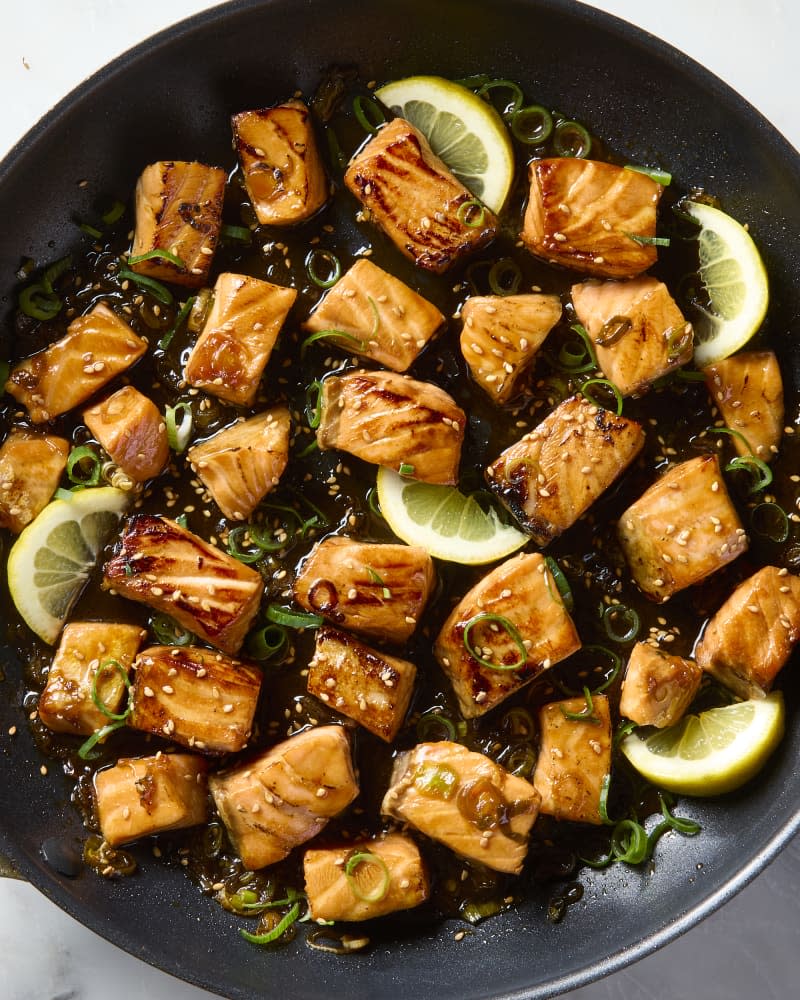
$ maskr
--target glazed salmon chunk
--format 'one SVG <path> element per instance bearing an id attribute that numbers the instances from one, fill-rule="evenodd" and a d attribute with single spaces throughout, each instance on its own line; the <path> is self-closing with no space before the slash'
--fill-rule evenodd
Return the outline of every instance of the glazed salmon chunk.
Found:
<path id="1" fill-rule="evenodd" d="M 675 655 L 669 654 L 644 642 L 639 642 L 634 645 L 629 658 L 621 690 L 620 709 L 621 715 L 640 725 L 662 728 L 676 724 L 685 713 L 698 691 L 702 677 L 702 670 L 694 661 Z"/>
<path id="2" fill-rule="evenodd" d="M 409 835 L 394 832 L 372 839 L 349 842 L 338 847 L 307 849 L 303 859 L 305 885 L 312 921 L 361 921 L 412 908 L 425 901 L 430 893 L 429 881 L 418 847 Z"/>
<path id="3" fill-rule="evenodd" d="M 445 622 L 434 644 L 435 657 L 453 685 L 464 718 L 473 718 L 484 714 L 551 666 L 578 650 L 582 644 L 542 554 L 532 553 L 513 557 L 489 572 L 457 604 Z"/>
<path id="4" fill-rule="evenodd" d="M 384 466 L 421 481 L 445 485 L 456 485 L 466 419 L 466 415 L 446 392 L 435 385 L 391 372 L 356 370 L 322 379 L 321 420 L 316 433 L 320 449 L 340 449 L 373 464 Z"/>
<path id="5" fill-rule="evenodd" d="M 644 174 L 607 163 L 574 157 L 533 159 L 529 166 L 530 191 L 521 238 L 531 253 L 548 261 L 587 274 L 620 278 L 635 277 L 653 265 L 657 258 L 656 246 L 638 242 L 633 237 L 651 238 L 655 236 L 657 209 L 663 187 Z"/>
<path id="6" fill-rule="evenodd" d="M 237 653 L 258 609 L 263 591 L 263 581 L 259 573 L 168 518 L 138 513 L 127 520 L 116 554 L 105 564 L 103 586 L 122 596 L 144 604 L 171 617 L 181 626 L 230 655 Z"/>
<path id="7" fill-rule="evenodd" d="M 470 751 L 461 745 L 447 741 L 419 744 L 409 751 L 399 753 L 395 759 L 390 784 L 381 807 L 384 814 L 409 825 L 464 857 L 497 871 L 519 875 L 528 849 L 528 837 L 539 811 L 540 795 L 529 782 L 513 775 L 484 754 Z"/>
<path id="8" fill-rule="evenodd" d="M 743 352 L 706 367 L 704 371 L 709 392 L 727 427 L 741 434 L 747 441 L 733 435 L 732 442 L 739 455 L 753 454 L 763 461 L 770 462 L 777 453 L 784 422 L 783 383 L 777 359 L 772 351 Z"/>
<path id="9" fill-rule="evenodd" d="M 254 666 L 233 660 L 215 651 L 195 646 L 149 646 L 137 656 L 134 665 L 133 708 L 130 719 L 131 728 L 160 735 L 189 748 L 211 754 L 234 753 L 244 749 L 250 736 L 262 679 L 261 671 Z"/>
<path id="10" fill-rule="evenodd" d="M 342 536 L 331 536 L 316 544 L 300 567 L 293 588 L 294 600 L 307 611 L 323 615 L 334 624 L 376 638 L 399 644 L 408 640 L 414 632 L 435 585 L 435 573 L 432 558 L 423 548 L 402 544 L 361 542 Z"/>
<path id="11" fill-rule="evenodd" d="M 386 742 L 391 743 L 395 738 L 405 718 L 414 688 L 416 668 L 411 662 L 373 649 L 346 633 L 325 625 L 316 632 L 315 653 L 308 667 L 307 689 L 329 707 L 349 717 Z"/>
<path id="12" fill-rule="evenodd" d="M 244 406 L 252 404 L 257 394 L 261 378 L 286 317 L 297 296 L 296 290 L 275 285 L 246 275 L 224 272 L 219 276 L 214 287 L 213 301 L 202 330 L 187 360 L 184 373 L 187 382 L 231 403 Z"/>
<path id="13" fill-rule="evenodd" d="M 290 416 L 287 407 L 279 406 L 251 418 L 239 421 L 225 428 L 205 441 L 192 447 L 187 456 L 192 469 L 206 487 L 225 516 L 234 520 L 244 520 L 250 515 L 264 497 L 277 486 L 288 462 L 290 427 Z"/>
<path id="14" fill-rule="evenodd" d="M 594 344 L 599 365 L 606 377 L 626 396 L 642 392 L 655 380 L 690 361 L 693 355 L 693 330 L 680 311 L 665 285 L 653 278 L 645 276 L 629 281 L 586 282 L 572 286 L 571 293 L 576 315 Z"/>
<path id="15" fill-rule="evenodd" d="M 642 496 L 621 515 L 617 526 L 618 536 L 636 584 L 651 599 L 659 603 L 667 600 L 677 592 L 701 581 L 740 555 L 749 546 L 748 538 L 729 496 L 715 455 L 704 455 L 670 467 Z"/>
<path id="16" fill-rule="evenodd" d="M 540 546 L 545 546 L 572 525 L 626 469 L 641 451 L 645 438 L 644 430 L 636 421 L 620 417 L 580 396 L 573 396 L 559 404 L 539 425 L 500 455 L 486 470 L 486 479 L 491 489 Z"/>
<path id="17" fill-rule="evenodd" d="M 461 352 L 473 378 L 492 400 L 498 403 L 505 403 L 520 391 L 523 377 L 535 360 L 536 355 L 548 334 L 562 316 L 561 299 L 555 295 L 533 294 L 506 295 L 472 296 L 464 303 L 461 312 L 463 324 L 460 340 Z"/>
<path id="18" fill-rule="evenodd" d="M 0 526 L 18 534 L 40 513 L 53 497 L 65 469 L 70 448 L 68 441 L 63 438 L 20 429 L 12 429 L 0 448 Z"/>
<path id="19" fill-rule="evenodd" d="M 165 754 L 160 752 L 153 756 L 140 758 L 120 758 L 116 765 L 98 771 L 94 777 L 94 789 L 99 821 L 104 840 L 113 847 L 153 834 L 183 829 L 205 823 L 208 818 L 206 760 L 190 754 Z"/>
<path id="20" fill-rule="evenodd" d="M 143 482 L 160 474 L 169 462 L 169 448 L 166 425 L 163 416 L 154 403 L 132 386 L 125 386 L 107 398 L 85 410 L 83 416 L 86 426 L 112 459 L 129 478 L 137 482 Z"/>
<path id="21" fill-rule="evenodd" d="M 320 726 L 303 731 L 255 757 L 211 777 L 209 785 L 217 809 L 238 854 L 246 868 L 255 870 L 282 860 L 296 847 L 317 835 L 332 817 L 343 811 L 359 795 L 347 734 L 341 726 Z"/>
<path id="22" fill-rule="evenodd" d="M 165 251 L 177 258 L 180 264 L 158 255 L 129 264 L 131 269 L 142 275 L 192 288 L 198 288 L 205 285 L 219 238 L 226 179 L 225 170 L 196 162 L 178 161 L 161 161 L 147 166 L 137 181 L 135 193 L 136 220 L 131 258 L 157 251 Z"/>
<path id="23" fill-rule="evenodd" d="M 304 328 L 311 333 L 326 331 L 345 334 L 344 338 L 331 335 L 328 342 L 346 352 L 366 357 L 396 372 L 405 372 L 413 363 L 445 319 L 437 308 L 401 281 L 366 259 L 359 259 L 326 294 L 304 323 Z"/>
<path id="24" fill-rule="evenodd" d="M 774 566 L 766 566 L 740 584 L 710 620 L 697 647 L 696 658 L 700 667 L 742 698 L 763 698 L 770 690 L 777 674 L 786 663 L 800 636 L 800 578 Z"/>
<path id="25" fill-rule="evenodd" d="M 441 274 L 458 261 L 491 242 L 497 232 L 497 221 L 490 209 L 480 205 L 470 192 L 432 151 L 426 137 L 403 118 L 395 118 L 383 127 L 352 159 L 345 174 L 345 184 L 361 203 L 372 221 L 381 227 L 401 252 L 421 268 Z"/>
<path id="26" fill-rule="evenodd" d="M 82 404 L 116 377 L 131 368 L 147 350 L 147 340 L 139 336 L 104 303 L 100 303 L 84 315 L 76 318 L 69 325 L 65 336 L 45 349 L 17 364 L 12 370 L 5 387 L 7 392 L 26 407 L 33 423 L 46 422 Z"/>
<path id="27" fill-rule="evenodd" d="M 540 748 L 532 783 L 541 797 L 541 812 L 559 819 L 601 825 L 600 801 L 603 784 L 611 773 L 612 731 L 609 702 L 604 694 L 591 695 L 591 707 L 583 696 L 545 705 L 539 710 Z"/>
<path id="28" fill-rule="evenodd" d="M 328 183 L 317 147 L 309 109 L 300 100 L 291 100 L 274 107 L 241 112 L 231 118 L 234 143 L 242 170 L 247 193 L 259 223 L 263 225 L 292 225 L 307 219 L 318 211 L 328 199 Z"/>

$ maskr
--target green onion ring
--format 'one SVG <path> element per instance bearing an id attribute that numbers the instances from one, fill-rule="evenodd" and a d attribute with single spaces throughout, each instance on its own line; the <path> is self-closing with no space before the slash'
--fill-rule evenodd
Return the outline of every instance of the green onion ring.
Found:
<path id="1" fill-rule="evenodd" d="M 630 164 L 626 164 L 624 168 L 628 170 L 643 174 L 662 186 L 670 186 L 672 179 L 672 175 L 665 171 L 655 168 L 651 168 Z"/>
<path id="2" fill-rule="evenodd" d="M 374 135 L 378 133 L 379 127 L 386 123 L 386 118 L 384 113 L 376 101 L 370 98 L 359 95 L 353 100 L 353 112 L 358 122 L 366 133 Z"/>
<path id="3" fill-rule="evenodd" d="M 128 256 L 127 261 L 128 266 L 155 259 L 160 260 L 164 260 L 183 270 L 186 270 L 186 263 L 177 255 L 169 251 L 159 248 L 155 248 L 138 255 Z"/>
<path id="4" fill-rule="evenodd" d="M 719 426 L 710 426 L 705 429 L 704 433 L 711 435 L 724 434 L 734 437 L 743 443 L 750 455 L 756 456 L 749 441 L 741 432 L 727 427 Z"/>
<path id="5" fill-rule="evenodd" d="M 593 342 L 591 338 L 583 325 L 576 322 L 571 325 L 570 329 L 582 339 L 585 345 L 591 360 L 594 366 L 598 368 L 598 363 Z"/>
<path id="6" fill-rule="evenodd" d="M 506 79 L 493 79 L 484 83 L 476 92 L 478 96 L 490 101 L 490 92 L 495 89 L 505 89 L 511 91 L 511 101 L 507 103 L 505 109 L 502 113 L 504 118 L 512 117 L 521 109 L 524 96 L 522 91 L 518 84 L 513 81 Z"/>
<path id="7" fill-rule="evenodd" d="M 345 877 L 353 893 L 358 899 L 367 903 L 374 903 L 383 900 L 388 892 L 391 881 L 389 870 L 383 858 L 371 852 L 358 851 L 348 859 L 344 871 Z M 353 873 L 362 864 L 373 865 L 381 871 L 383 877 L 381 883 L 372 893 L 363 894 Z"/>
<path id="8" fill-rule="evenodd" d="M 537 760 L 537 755 L 533 747 L 527 744 L 522 744 L 513 748 L 503 759 L 501 763 L 506 770 L 518 777 L 529 778 L 533 771 Z"/>
<path id="9" fill-rule="evenodd" d="M 231 242 L 238 242 L 248 244 L 252 242 L 253 233 L 249 227 L 229 224 L 224 224 L 220 230 L 220 235 L 221 239 Z"/>
<path id="10" fill-rule="evenodd" d="M 752 483 L 748 490 L 750 495 L 760 492 L 767 488 L 773 481 L 772 471 L 766 463 L 752 455 L 735 457 L 725 467 L 725 471 L 746 471 L 751 477 Z"/>
<path id="11" fill-rule="evenodd" d="M 583 689 L 583 695 L 585 702 L 584 708 L 578 712 L 573 712 L 565 709 L 563 705 L 560 706 L 564 718 L 570 721 L 583 722 L 587 722 L 593 725 L 600 725 L 600 720 L 594 713 L 594 709 L 592 693 L 586 685 Z"/>
<path id="12" fill-rule="evenodd" d="M 323 388 L 322 384 L 319 380 L 315 380 L 306 388 L 306 399 L 305 414 L 308 425 L 312 430 L 316 430 L 320 425 L 322 417 L 322 409 L 321 400 Z"/>
<path id="13" fill-rule="evenodd" d="M 313 333 L 303 340 L 300 347 L 300 358 L 304 358 L 306 352 L 309 346 L 317 341 L 325 339 L 341 339 L 353 344 L 356 351 L 363 351 L 366 345 L 361 339 L 345 331 L 333 329 L 328 329 Z"/>
<path id="14" fill-rule="evenodd" d="M 638 727 L 638 724 L 630 720 L 626 720 L 621 722 L 614 735 L 613 744 L 615 748 L 632 732 Z"/>
<path id="15" fill-rule="evenodd" d="M 109 659 L 102 662 L 93 672 L 91 688 L 91 697 L 94 704 L 101 713 L 113 721 L 124 721 L 131 713 L 130 694 L 132 690 L 132 685 L 126 670 L 116 659 Z M 97 683 L 98 675 L 108 667 L 113 667 L 121 676 L 128 693 L 128 703 L 124 713 L 117 713 L 110 711 L 101 698 L 97 690 Z"/>
<path id="16" fill-rule="evenodd" d="M 643 827 L 633 819 L 623 819 L 617 823 L 612 834 L 611 843 L 611 850 L 618 861 L 634 865 L 639 864 L 647 858 L 648 846 L 648 837 Z"/>
<path id="17" fill-rule="evenodd" d="M 160 340 L 157 345 L 160 350 L 164 351 L 168 348 L 177 332 L 187 319 L 193 307 L 196 296 L 192 296 L 184 303 L 179 312 L 173 325 L 164 335 Z"/>
<path id="18" fill-rule="evenodd" d="M 267 608 L 265 613 L 268 620 L 273 623 L 296 629 L 317 628 L 323 624 L 324 618 L 320 615 L 293 611 L 271 603 Z"/>
<path id="19" fill-rule="evenodd" d="M 147 276 L 138 274 L 126 267 L 121 267 L 117 273 L 118 279 L 123 282 L 127 281 L 131 281 L 154 297 L 159 302 L 164 305 L 171 305 L 173 302 L 173 295 L 163 284 Z"/>
<path id="20" fill-rule="evenodd" d="M 438 726 L 447 734 L 445 738 L 451 741 L 456 741 L 456 728 L 452 721 L 445 715 L 434 710 L 431 710 L 421 715 L 417 723 L 416 730 L 417 738 L 422 742 L 426 742 L 432 739 L 431 731 L 435 733 Z"/>
<path id="21" fill-rule="evenodd" d="M 101 215 L 101 219 L 104 224 L 109 226 L 112 225 L 121 218 L 125 211 L 125 203 L 118 199 L 112 203 L 112 204 L 107 211 Z"/>
<path id="22" fill-rule="evenodd" d="M 639 245 L 644 246 L 654 246 L 669 247 L 671 243 L 670 238 L 666 237 L 649 236 L 631 233 L 623 230 L 623 235 Z"/>
<path id="23" fill-rule="evenodd" d="M 341 276 L 342 270 L 340 260 L 333 252 L 316 248 L 307 253 L 305 263 L 306 271 L 310 280 L 320 288 L 327 289 L 335 285 Z M 317 268 L 317 261 L 323 261 L 327 265 L 329 273 L 327 278 L 320 277 Z"/>
<path id="24" fill-rule="evenodd" d="M 788 538 L 790 530 L 789 520 L 788 516 L 781 506 L 773 502 L 762 502 L 751 511 L 751 525 L 755 533 L 778 544 L 785 542 Z"/>
<path id="25" fill-rule="evenodd" d="M 126 725 L 124 720 L 120 720 L 111 723 L 94 732 L 81 746 L 78 750 L 78 756 L 83 760 L 90 760 L 95 759 L 99 755 L 92 752 L 96 744 L 103 741 L 107 736 Z"/>
<path id="26" fill-rule="evenodd" d="M 46 269 L 42 277 L 42 284 L 47 293 L 53 294 L 54 290 L 53 283 L 60 278 L 72 265 L 72 257 L 68 255 L 55 262 Z"/>
<path id="27" fill-rule="evenodd" d="M 629 317 L 616 315 L 604 323 L 601 333 L 596 342 L 597 346 L 606 347 L 610 347 L 618 341 L 627 333 L 632 329 L 632 323 Z"/>
<path id="28" fill-rule="evenodd" d="M 95 487 L 100 483 L 102 472 L 102 462 L 94 450 L 87 444 L 73 449 L 69 456 L 66 467 L 67 475 L 71 482 L 82 487 Z M 81 472 L 81 466 L 85 463 L 89 464 L 89 473 L 84 476 Z"/>
<path id="29" fill-rule="evenodd" d="M 102 239 L 103 232 L 99 229 L 87 223 L 79 223 L 78 227 L 82 232 L 96 240 Z"/>
<path id="30" fill-rule="evenodd" d="M 413 464 L 407 463 L 400 463 L 398 470 L 399 475 L 406 477 L 411 477 L 414 475 L 415 467 Z"/>
<path id="31" fill-rule="evenodd" d="M 665 822 L 669 824 L 670 828 L 686 836 L 694 836 L 700 832 L 702 828 L 699 824 L 692 820 L 687 818 L 674 816 L 670 811 L 663 793 L 659 793 L 662 814 Z"/>
<path id="32" fill-rule="evenodd" d="M 60 311 L 62 307 L 62 300 L 47 290 L 43 283 L 34 283 L 23 288 L 19 294 L 18 301 L 19 308 L 25 315 L 40 321 L 47 321 L 53 319 Z"/>
<path id="33" fill-rule="evenodd" d="M 546 555 L 545 560 L 547 569 L 553 578 L 564 606 L 568 612 L 572 612 L 574 605 L 574 598 L 568 580 L 561 569 L 552 557 Z M 548 585 L 549 590 L 549 581 L 547 581 Z"/>
<path id="34" fill-rule="evenodd" d="M 241 928 L 239 930 L 240 935 L 246 940 L 252 943 L 262 945 L 273 943 L 279 939 L 298 919 L 300 912 L 300 904 L 296 902 L 272 930 L 264 934 L 253 934 Z"/>
<path id="35" fill-rule="evenodd" d="M 556 125 L 553 141 L 554 148 L 558 155 L 564 157 L 587 158 L 592 149 L 592 141 L 588 131 L 583 125 L 575 121 L 563 120 Z"/>
<path id="36" fill-rule="evenodd" d="M 598 401 L 587 389 L 595 385 L 602 386 L 610 391 L 614 394 L 616 401 L 616 415 L 621 417 L 623 409 L 623 398 L 621 393 L 617 386 L 609 380 L 600 378 L 590 378 L 580 386 L 580 393 L 592 404 L 600 408 L 609 409 L 603 403 Z"/>
<path id="37" fill-rule="evenodd" d="M 507 672 L 520 669 L 527 663 L 528 653 L 518 629 L 509 619 L 501 615 L 485 612 L 481 612 L 467 621 L 463 628 L 462 642 L 469 655 L 482 666 L 495 670 Z M 503 629 L 516 646 L 519 654 L 518 659 L 511 664 L 498 664 L 482 657 L 478 651 L 470 644 L 469 637 L 471 631 L 477 624 L 494 624 Z"/>
<path id="38" fill-rule="evenodd" d="M 239 561 L 245 564 L 252 564 L 258 561 L 264 557 L 264 549 L 260 546 L 253 543 L 253 548 L 249 549 L 245 549 L 241 547 L 245 535 L 250 533 L 250 527 L 243 525 L 239 525 L 229 531 L 226 543 L 227 552 Z"/>
<path id="39" fill-rule="evenodd" d="M 166 614 L 158 614 L 151 621 L 150 628 L 159 642 L 165 645 L 186 646 L 191 645 L 195 638 L 194 634 L 181 626 Z"/>
<path id="40" fill-rule="evenodd" d="M 604 825 L 614 825 L 615 821 L 611 820 L 608 813 L 608 798 L 610 789 L 611 777 L 610 772 L 603 776 L 598 808 L 599 814 Z"/>
<path id="41" fill-rule="evenodd" d="M 608 638 L 615 642 L 624 643 L 633 641 L 639 633 L 640 627 L 640 621 L 638 613 L 634 609 L 622 604 L 612 604 L 605 608 L 602 618 L 604 627 Z M 622 616 L 623 620 L 627 622 L 627 627 L 620 632 L 615 629 L 612 620 L 617 616 Z"/>
<path id="42" fill-rule="evenodd" d="M 494 263 L 489 271 L 488 280 L 491 291 L 495 294 L 501 296 L 513 295 L 518 291 L 522 278 L 522 273 L 518 264 L 512 258 L 501 258 Z"/>
<path id="43" fill-rule="evenodd" d="M 470 199 L 461 203 L 458 208 L 456 213 L 456 217 L 459 223 L 469 228 L 477 229 L 483 226 L 486 216 L 486 212 L 484 207 L 480 202 L 475 199 Z"/>
<path id="44" fill-rule="evenodd" d="M 257 660 L 264 660 L 271 659 L 287 648 L 289 642 L 288 634 L 284 627 L 275 623 L 271 623 L 251 634 L 247 643 L 247 652 L 250 657 Z"/>
<path id="45" fill-rule="evenodd" d="M 367 504 L 370 511 L 373 515 L 385 521 L 385 519 L 380 508 L 377 487 L 371 487 L 367 495 Z"/>
<path id="46" fill-rule="evenodd" d="M 551 114 L 544 107 L 537 105 L 531 105 L 518 108 L 511 116 L 510 127 L 512 134 L 522 143 L 528 145 L 539 145 L 545 142 L 551 135 L 553 128 L 553 122 Z"/>
<path id="47" fill-rule="evenodd" d="M 527 740 L 532 738 L 536 730 L 535 722 L 530 712 L 526 709 L 519 706 L 514 706 L 505 713 L 500 721 L 500 727 L 503 731 L 510 730 L 511 736 L 516 738 L 520 737 Z"/>
<path id="48" fill-rule="evenodd" d="M 194 423 L 191 404 L 185 401 L 178 403 L 173 407 L 168 405 L 165 409 L 165 421 L 167 432 L 167 438 L 169 446 L 172 450 L 179 454 L 185 450 L 190 440 Z M 180 423 L 177 423 L 176 415 L 180 412 Z"/>

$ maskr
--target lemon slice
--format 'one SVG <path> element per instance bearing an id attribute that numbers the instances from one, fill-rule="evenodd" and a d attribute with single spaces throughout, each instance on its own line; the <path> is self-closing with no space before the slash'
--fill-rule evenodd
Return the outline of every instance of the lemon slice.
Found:
<path id="1" fill-rule="evenodd" d="M 505 557 L 523 546 L 530 538 L 515 528 L 502 523 L 494 510 L 485 512 L 474 498 L 467 497 L 454 487 L 436 485 L 405 479 L 391 469 L 380 468 L 377 477 L 378 499 L 383 516 L 396 535 L 409 544 L 423 547 L 433 556 L 442 560 L 471 565 L 485 564 Z"/>
<path id="2" fill-rule="evenodd" d="M 705 796 L 721 794 L 738 788 L 758 772 L 781 740 L 784 730 L 784 704 L 781 692 L 773 692 L 762 700 L 753 700 L 714 709 L 686 717 L 674 726 L 653 733 L 645 738 L 634 732 L 622 742 L 621 749 L 635 769 L 654 784 L 679 794 Z"/>
<path id="3" fill-rule="evenodd" d="M 8 579 L 10 594 L 18 611 L 32 631 L 47 643 L 55 642 L 71 609 L 88 579 L 102 549 L 115 530 L 129 500 L 128 494 L 111 486 L 78 491 L 70 500 L 57 499 L 48 504 L 21 533 L 11 549 L 8 561 Z"/>
<path id="4" fill-rule="evenodd" d="M 408 121 L 424 134 L 433 150 L 468 189 L 494 212 L 499 212 L 504 203 L 514 177 L 514 156 L 511 140 L 501 117 L 492 106 L 461 85 L 437 76 L 414 76 L 385 85 L 376 91 L 376 96 L 397 115 Z"/>
<path id="5" fill-rule="evenodd" d="M 695 361 L 699 368 L 722 360 L 741 348 L 758 330 L 766 314 L 769 297 L 767 274 L 755 243 L 742 225 L 719 209 L 695 201 L 684 204 L 685 210 L 701 227 L 698 239 L 699 243 L 700 277 L 710 299 L 711 311 L 701 309 L 701 319 L 695 323 Z"/>

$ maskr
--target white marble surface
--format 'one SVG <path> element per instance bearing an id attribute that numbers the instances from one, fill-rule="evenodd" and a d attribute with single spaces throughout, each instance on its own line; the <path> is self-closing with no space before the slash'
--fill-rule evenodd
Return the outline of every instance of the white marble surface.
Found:
<path id="1" fill-rule="evenodd" d="M 800 844 L 797 840 L 762 876 L 718 913 L 661 952 L 608 979 L 568 995 L 576 1000 L 703 1000 L 786 1000 L 797 995 L 794 961 L 800 925 Z M 0 91 L 5 97 L 0 123 L 0 155 L 4 154 L 51 105 L 105 62 L 153 32 L 193 12 L 216 5 L 208 0 L 38 0 L 22 3 L 4 0 L 0 52 Z M 800 111 L 796 97 L 800 84 L 797 43 L 800 38 L 800 5 L 792 0 L 672 0 L 644 5 L 640 0 L 598 0 L 593 5 L 631 21 L 676 45 L 715 72 L 757 107 L 800 149 Z M 0 879 L 0 1000 L 107 1000 L 111 992 L 116 1000 L 203 1000 L 211 995 L 179 982 L 131 958 L 78 925 L 26 884 Z"/>

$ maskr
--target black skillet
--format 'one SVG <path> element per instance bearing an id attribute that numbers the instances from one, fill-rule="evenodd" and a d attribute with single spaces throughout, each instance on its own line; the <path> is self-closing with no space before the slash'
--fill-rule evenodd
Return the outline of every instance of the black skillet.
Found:
<path id="1" fill-rule="evenodd" d="M 283 97 L 296 88 L 312 93 L 324 68 L 334 63 L 359 65 L 364 81 L 430 72 L 457 78 L 479 71 L 519 80 L 528 96 L 588 123 L 596 134 L 614 139 L 618 152 L 634 161 L 668 164 L 680 185 L 699 184 L 724 193 L 727 211 L 749 221 L 766 261 L 772 285 L 771 332 L 789 380 L 798 388 L 800 357 L 790 341 L 800 310 L 800 260 L 795 247 L 800 225 L 800 158 L 756 110 L 683 54 L 612 17 L 565 0 L 382 0 L 374 5 L 350 0 L 253 0 L 211 10 L 158 35 L 124 55 L 70 95 L 21 142 L 0 168 L 0 274 L 5 336 L 9 336 L 15 272 L 23 255 L 42 263 L 59 257 L 75 242 L 72 218 L 91 215 L 93 191 L 129 192 L 143 164 L 167 157 L 229 162 L 229 114 Z M 238 1000 L 268 994 L 308 998 L 413 996 L 420 998 L 541 997 L 586 983 L 660 947 L 724 902 L 765 866 L 800 826 L 800 692 L 797 684 L 787 684 L 787 736 L 761 778 L 736 795 L 687 807 L 703 826 L 702 836 L 673 843 L 652 874 L 619 867 L 583 878 L 586 894 L 559 926 L 545 922 L 546 894 L 480 926 L 473 937 L 456 943 L 452 922 L 375 933 L 368 953 L 342 959 L 296 946 L 265 954 L 239 939 L 234 918 L 200 894 L 183 875 L 144 856 L 138 876 L 112 884 L 87 871 L 78 875 L 52 845 L 78 843 L 82 829 L 68 801 L 69 785 L 54 766 L 46 779 L 38 772 L 42 762 L 25 730 L 20 667 L 6 651 L 0 662 L 5 679 L 0 684 L 0 845 L 29 880 L 78 920 L 133 954 L 186 980 Z M 13 724 L 20 730 L 13 740 L 4 736 Z"/>

